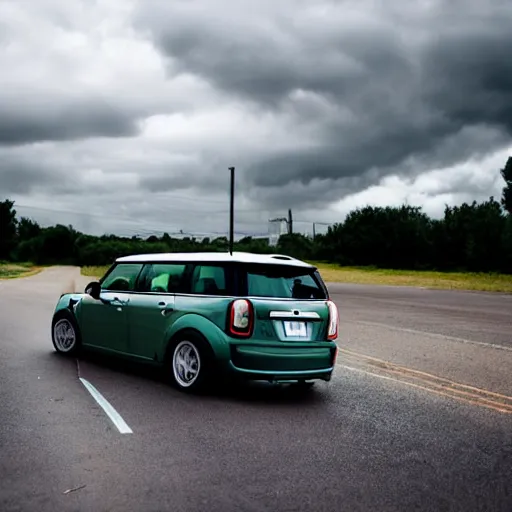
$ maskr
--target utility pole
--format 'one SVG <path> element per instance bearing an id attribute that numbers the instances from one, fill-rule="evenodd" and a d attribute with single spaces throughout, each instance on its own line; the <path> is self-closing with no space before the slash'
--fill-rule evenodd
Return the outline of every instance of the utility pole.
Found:
<path id="1" fill-rule="evenodd" d="M 234 179 L 235 179 L 234 175 L 235 167 L 229 167 L 230 173 L 230 220 L 229 243 L 229 250 L 231 256 L 233 252 L 234 238 Z"/>

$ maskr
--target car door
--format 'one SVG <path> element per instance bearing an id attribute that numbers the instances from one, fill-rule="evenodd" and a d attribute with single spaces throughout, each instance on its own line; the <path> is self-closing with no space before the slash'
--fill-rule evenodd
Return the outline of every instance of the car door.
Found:
<path id="1" fill-rule="evenodd" d="M 97 348 L 114 352 L 124 353 L 128 352 L 129 324 L 128 308 L 130 307 L 138 276 L 144 264 L 137 264 L 119 263 L 106 275 L 101 284 L 100 300 L 96 300 L 89 296 L 85 296 L 81 306 L 81 331 L 84 344 Z"/>
<path id="2" fill-rule="evenodd" d="M 167 341 L 165 338 L 166 332 L 176 315 L 175 310 L 175 298 L 174 294 L 183 291 L 186 265 L 177 263 L 157 263 L 153 264 L 147 264 L 142 272 L 137 285 L 137 293 L 133 295 L 129 310 L 130 331 L 129 336 L 129 350 L 131 354 L 144 359 L 155 359 L 156 354 L 160 352 L 163 344 Z"/>

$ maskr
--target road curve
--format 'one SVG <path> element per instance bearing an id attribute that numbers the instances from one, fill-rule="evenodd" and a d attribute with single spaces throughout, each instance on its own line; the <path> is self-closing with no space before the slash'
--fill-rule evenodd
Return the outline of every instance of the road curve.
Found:
<path id="1" fill-rule="evenodd" d="M 52 349 L 49 333 L 52 309 L 63 288 L 84 285 L 76 268 L 52 268 L 34 277 L 0 283 L 0 509 L 4 512 L 18 510 L 143 511 L 266 511 L 411 510 L 512 511 L 512 415 L 407 385 L 399 378 L 386 378 L 342 355 L 333 382 L 320 384 L 305 396 L 295 395 L 287 389 L 257 385 L 200 396 L 186 396 L 170 388 L 153 372 L 87 356 L 77 361 L 57 356 Z M 396 340 L 386 330 L 386 324 L 422 331 L 429 325 L 428 312 L 419 320 L 421 307 L 404 307 L 413 300 L 399 297 L 402 292 L 370 291 L 351 287 L 333 291 L 342 311 L 342 348 L 375 356 L 390 354 L 423 364 L 420 333 L 411 343 L 405 330 Z M 121 434 L 78 378 L 90 381 L 130 426 L 132 434 Z M 499 326 L 481 328 L 477 341 L 505 344 Z M 479 345 L 442 341 L 437 350 L 468 350 Z M 439 316 L 447 316 L 446 324 L 434 331 L 443 336 L 450 321 L 447 308 Z M 469 332 L 453 328 L 450 337 L 467 338 Z M 451 307 L 457 308 L 457 298 L 450 298 Z M 488 351 L 504 354 L 508 352 L 487 347 Z M 374 326 L 356 323 L 374 321 Z M 391 301 L 403 301 L 393 308 Z M 400 347 L 409 347 L 405 356 Z M 453 312 L 453 323 L 460 313 Z"/>

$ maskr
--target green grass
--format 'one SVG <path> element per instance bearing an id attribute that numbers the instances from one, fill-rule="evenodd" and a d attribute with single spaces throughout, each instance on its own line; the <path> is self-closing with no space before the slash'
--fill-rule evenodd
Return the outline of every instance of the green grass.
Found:
<path id="1" fill-rule="evenodd" d="M 370 267 L 341 267 L 335 264 L 314 262 L 318 267 L 323 279 L 327 282 L 365 284 L 403 286 L 421 287 L 437 289 L 452 289 L 512 293 L 512 275 L 480 273 L 417 271 L 378 269 Z M 100 279 L 105 273 L 109 266 L 91 266 L 82 268 L 82 275 Z"/>
<path id="2" fill-rule="evenodd" d="M 0 262 L 0 279 L 11 279 L 21 277 L 27 277 L 36 274 L 42 270 L 42 268 L 34 265 L 31 263 L 20 263 Z"/>
<path id="3" fill-rule="evenodd" d="M 323 279 L 327 282 L 385 285 L 421 287 L 437 289 L 452 289 L 512 293 L 512 275 L 507 275 L 491 273 L 440 272 L 434 271 L 415 271 L 380 269 L 369 267 L 342 267 L 336 264 L 322 263 L 315 263 L 318 267 Z"/>

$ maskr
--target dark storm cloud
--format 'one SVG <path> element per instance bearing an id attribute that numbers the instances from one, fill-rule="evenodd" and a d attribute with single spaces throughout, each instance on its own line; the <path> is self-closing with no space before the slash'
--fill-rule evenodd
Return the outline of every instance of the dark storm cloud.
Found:
<path id="1" fill-rule="evenodd" d="M 496 30 L 500 27 L 489 26 L 489 32 L 455 34 L 433 44 L 424 55 L 424 76 L 429 77 L 426 100 L 437 109 L 445 113 L 457 126 L 484 122 L 501 127 L 508 134 L 512 133 L 512 60 L 507 56 L 512 44 L 512 14 L 509 25 L 506 30 Z"/>
<path id="2" fill-rule="evenodd" d="M 228 94 L 291 117 L 298 127 L 312 125 L 320 142 L 313 149 L 272 152 L 257 157 L 247 173 L 247 178 L 260 187 L 275 187 L 296 181 L 306 184 L 317 178 L 341 180 L 369 173 L 376 178 L 388 173 L 413 169 L 408 163 L 411 159 L 425 167 L 414 167 L 416 173 L 432 165 L 449 166 L 476 154 L 489 152 L 511 141 L 512 133 L 512 61 L 507 54 L 512 45 L 512 3 L 498 0 L 481 3 L 475 2 L 431 2 L 428 8 L 420 4 L 410 4 L 402 10 L 397 2 L 383 3 L 379 9 L 374 2 L 285 2 L 279 6 L 265 1 L 250 10 L 231 2 L 217 2 L 205 11 L 195 3 L 145 2 L 136 24 L 150 30 L 156 46 L 168 57 L 171 72 L 193 72 Z M 329 112 L 316 116 L 306 101 L 293 96 L 298 91 L 313 93 L 332 107 Z M 329 8 L 327 17 L 317 18 L 313 8 Z M 222 14 L 212 15 L 213 10 L 223 8 Z"/>
<path id="3" fill-rule="evenodd" d="M 37 104 L 30 100 L 25 103 L 20 103 L 18 98 L 15 103 L 3 98 L 0 92 L 0 145 L 11 146 L 44 141 L 73 140 L 91 137 L 119 137 L 136 135 L 137 129 L 133 113 L 97 99 L 59 102 L 50 98 Z"/>
<path id="4" fill-rule="evenodd" d="M 362 33 L 346 27 L 339 33 L 322 36 L 315 33 L 298 33 L 289 26 L 280 27 L 276 24 L 270 28 L 254 26 L 246 31 L 236 25 L 232 26 L 211 22 L 203 17 L 194 19 L 185 15 L 183 21 L 179 18 L 171 27 L 165 24 L 164 17 L 149 23 L 154 29 L 155 42 L 164 53 L 174 59 L 175 70 L 179 72 L 191 72 L 202 76 L 218 87 L 266 106 L 275 106 L 293 90 L 302 89 L 331 94 L 341 98 L 380 73 L 406 75 L 410 72 L 406 54 L 393 34 L 378 27 L 373 27 L 373 33 Z"/>

